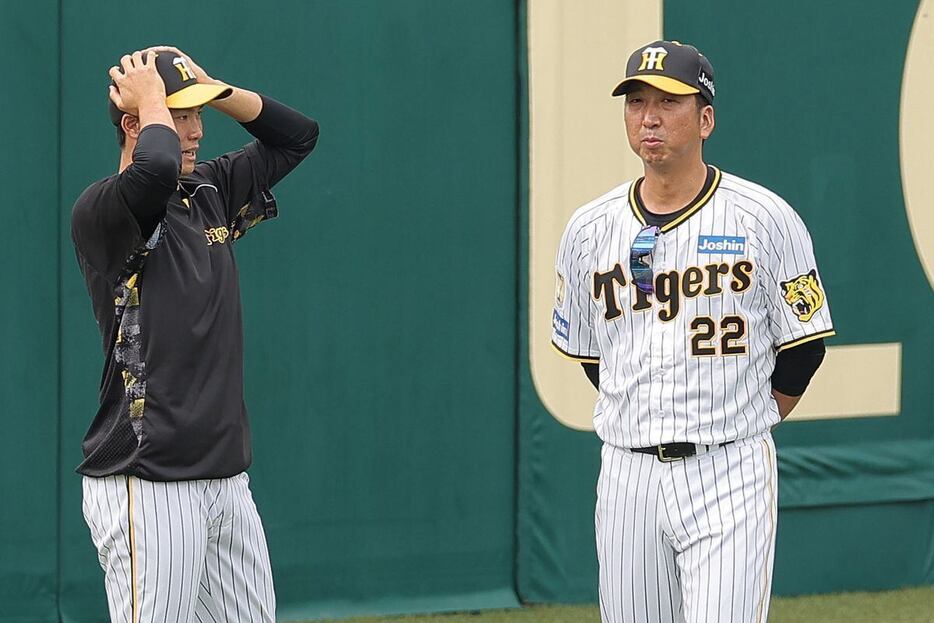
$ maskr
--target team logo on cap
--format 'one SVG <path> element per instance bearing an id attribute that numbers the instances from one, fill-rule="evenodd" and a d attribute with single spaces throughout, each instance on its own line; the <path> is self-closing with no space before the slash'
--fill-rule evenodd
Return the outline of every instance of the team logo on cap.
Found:
<path id="1" fill-rule="evenodd" d="M 188 81 L 195 78 L 193 72 L 184 58 L 180 57 L 176 57 L 173 61 L 173 64 L 181 75 L 183 81 Z"/>
<path id="2" fill-rule="evenodd" d="M 648 47 L 642 51 L 642 62 L 637 71 L 651 70 L 664 71 L 663 64 L 665 58 L 668 54 L 667 50 L 662 47 Z"/>

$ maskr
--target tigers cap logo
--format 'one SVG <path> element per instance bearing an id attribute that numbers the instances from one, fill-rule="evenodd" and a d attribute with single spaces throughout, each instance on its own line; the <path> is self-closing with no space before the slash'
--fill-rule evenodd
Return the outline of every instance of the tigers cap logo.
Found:
<path id="1" fill-rule="evenodd" d="M 665 58 L 669 52 L 663 47 L 646 47 L 642 52 L 642 61 L 637 71 L 653 70 L 664 71 L 663 63 Z"/>
<path id="2" fill-rule="evenodd" d="M 176 56 L 172 61 L 174 67 L 178 70 L 181 75 L 182 81 L 186 82 L 195 79 L 194 73 L 189 66 L 186 59 L 180 56 Z"/>

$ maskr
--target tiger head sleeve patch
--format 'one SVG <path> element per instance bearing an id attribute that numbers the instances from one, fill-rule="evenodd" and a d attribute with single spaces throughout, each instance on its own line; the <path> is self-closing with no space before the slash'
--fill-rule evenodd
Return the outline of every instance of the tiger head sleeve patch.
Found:
<path id="1" fill-rule="evenodd" d="M 785 302 L 801 322 L 808 322 L 824 304 L 825 296 L 816 274 L 816 270 L 812 269 L 808 273 L 797 276 L 787 281 L 780 282 L 783 296 Z"/>

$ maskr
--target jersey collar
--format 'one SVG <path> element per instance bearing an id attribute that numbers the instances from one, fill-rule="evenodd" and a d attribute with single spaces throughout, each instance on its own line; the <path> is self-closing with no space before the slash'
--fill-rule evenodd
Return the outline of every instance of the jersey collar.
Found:
<path id="1" fill-rule="evenodd" d="M 708 164 L 708 174 L 704 184 L 695 198 L 684 207 L 676 212 L 674 218 L 660 228 L 660 232 L 667 232 L 686 220 L 704 206 L 710 199 L 718 187 L 721 177 L 721 172 L 718 168 Z M 637 220 L 644 226 L 648 223 L 645 215 L 647 211 L 642 200 L 640 190 L 645 177 L 641 177 L 631 185 L 629 195 L 629 204 Z"/>

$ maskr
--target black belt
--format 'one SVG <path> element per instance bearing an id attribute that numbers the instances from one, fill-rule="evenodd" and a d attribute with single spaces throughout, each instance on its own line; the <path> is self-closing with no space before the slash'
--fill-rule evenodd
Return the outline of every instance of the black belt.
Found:
<path id="1" fill-rule="evenodd" d="M 733 443 L 733 440 L 725 443 L 708 445 L 688 443 L 672 443 L 664 444 L 642 448 L 631 448 L 630 451 L 634 452 L 655 455 L 661 462 L 669 462 L 686 458 L 711 451 L 728 445 Z"/>

